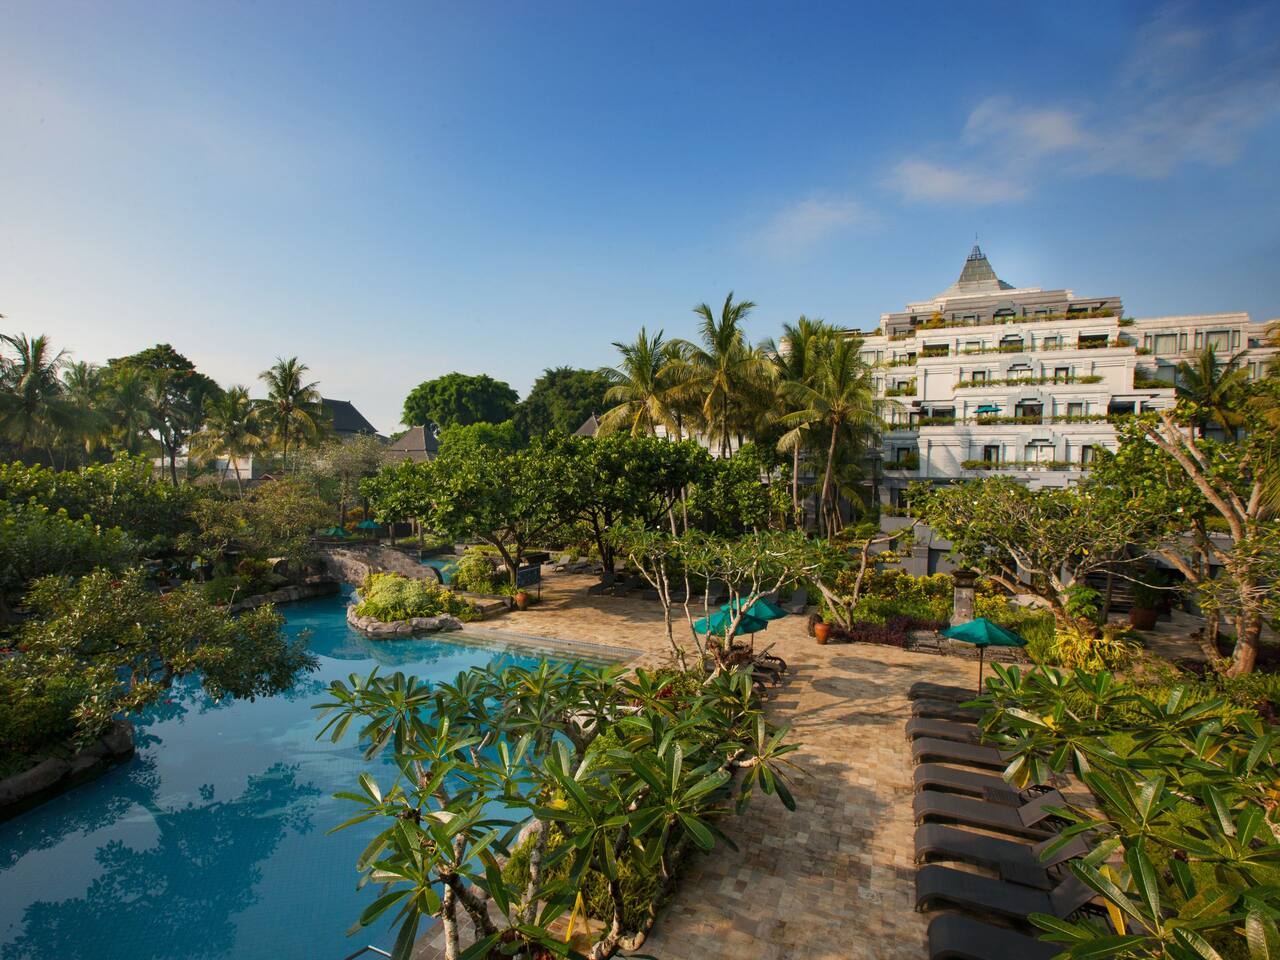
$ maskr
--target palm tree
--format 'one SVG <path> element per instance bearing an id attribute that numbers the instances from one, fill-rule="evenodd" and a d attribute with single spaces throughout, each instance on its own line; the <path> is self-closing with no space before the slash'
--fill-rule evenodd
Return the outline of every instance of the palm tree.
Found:
<path id="1" fill-rule="evenodd" d="M 239 462 L 241 458 L 251 455 L 264 447 L 265 440 L 262 434 L 258 408 L 250 398 L 247 387 L 237 385 L 206 401 L 203 428 L 191 437 L 190 448 L 193 455 L 203 458 L 225 457 L 234 469 L 238 492 L 243 496 L 243 485 Z M 228 467 L 224 466 L 221 478 L 225 480 Z"/>
<path id="2" fill-rule="evenodd" d="M 104 398 L 104 382 L 102 370 L 94 364 L 82 361 L 68 363 L 64 368 L 62 379 L 67 404 L 72 414 L 71 423 L 64 433 L 64 446 L 69 447 L 78 446 L 84 456 L 91 457 L 103 442 L 107 432 L 107 422 L 102 409 Z"/>
<path id="3" fill-rule="evenodd" d="M 321 398 L 317 388 L 317 382 L 304 382 L 304 376 L 309 370 L 308 366 L 299 362 L 296 357 L 286 359 L 278 357 L 274 366 L 260 374 L 260 378 L 268 384 L 268 394 L 264 407 L 267 421 L 281 445 L 282 459 L 282 471 L 287 471 L 289 443 L 291 438 L 299 439 L 317 434 L 322 416 Z"/>
<path id="4" fill-rule="evenodd" d="M 137 367 L 125 366 L 109 370 L 105 382 L 107 393 L 105 405 L 112 431 L 128 455 L 133 456 L 140 452 L 141 441 L 149 435 L 153 419 L 150 394 L 150 381 L 146 371 Z"/>
<path id="5" fill-rule="evenodd" d="M 616 404 L 600 418 L 600 432 L 609 433 L 624 429 L 633 436 L 656 435 L 659 427 L 678 435 L 681 431 L 679 415 L 676 409 L 677 387 L 671 375 L 676 357 L 671 343 L 665 341 L 662 330 L 651 336 L 643 326 L 633 343 L 613 342 L 623 358 L 617 368 L 602 368 L 600 374 L 611 384 L 605 395 L 605 402 Z"/>
<path id="6" fill-rule="evenodd" d="M 1245 352 L 1238 353 L 1222 363 L 1218 361 L 1214 347 L 1210 345 L 1195 356 L 1194 363 L 1183 361 L 1177 367 L 1176 392 L 1180 399 L 1186 400 L 1194 407 L 1198 431 L 1203 437 L 1210 421 L 1215 419 L 1230 436 L 1244 421 L 1241 405 L 1248 388 L 1248 371 L 1240 365 Z"/>
<path id="7" fill-rule="evenodd" d="M 811 385 L 819 353 L 835 335 L 835 329 L 820 319 L 811 319 L 802 315 L 795 324 L 785 323 L 779 344 L 769 339 L 763 346 L 763 351 L 773 360 L 778 382 L 777 403 L 785 409 L 788 405 L 788 385 L 794 383 Z M 800 504 L 799 489 L 800 458 L 802 449 L 809 439 L 807 425 L 796 425 L 779 440 L 778 449 L 792 453 L 792 504 L 798 510 Z"/>
<path id="8" fill-rule="evenodd" d="M 54 353 L 47 336 L 7 335 L 0 334 L 0 341 L 14 351 L 14 358 L 0 356 L 0 431 L 16 442 L 20 451 L 24 453 L 41 443 L 47 447 L 52 466 L 52 446 L 56 432 L 70 424 L 72 415 L 65 398 L 65 388 L 58 374 L 68 361 L 65 350 Z"/>
<path id="9" fill-rule="evenodd" d="M 753 410 L 764 406 L 772 371 L 763 351 L 750 345 L 741 326 L 756 304 L 750 301 L 734 302 L 732 291 L 728 294 L 717 318 L 710 305 L 703 303 L 693 309 L 700 318 L 700 344 L 683 341 L 675 341 L 681 360 L 672 373 L 681 386 L 699 399 L 701 416 L 710 442 L 718 444 L 721 457 L 728 456 L 733 434 L 741 435 L 753 421 Z"/>
<path id="10" fill-rule="evenodd" d="M 781 418 L 783 425 L 796 430 L 823 427 L 829 435 L 823 483 L 819 504 L 823 528 L 828 536 L 834 532 L 839 523 L 833 481 L 838 446 L 843 436 L 855 452 L 875 431 L 879 421 L 878 403 L 875 397 L 870 370 L 860 356 L 861 341 L 854 338 L 839 337 L 827 342 L 817 352 L 811 382 L 791 382 L 785 389 L 795 410 Z"/>

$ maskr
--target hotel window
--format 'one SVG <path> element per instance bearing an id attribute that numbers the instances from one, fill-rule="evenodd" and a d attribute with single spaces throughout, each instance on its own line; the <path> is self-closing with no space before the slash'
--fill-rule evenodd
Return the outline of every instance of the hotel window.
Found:
<path id="1" fill-rule="evenodd" d="M 1080 417 L 1085 415 L 1085 404 L 1081 402 L 1067 403 L 1067 416 L 1072 417 Z"/>
<path id="2" fill-rule="evenodd" d="M 971 373 L 970 378 L 971 381 L 976 383 L 981 382 L 986 382 L 988 378 L 987 371 L 983 370 L 976 370 Z"/>
<path id="3" fill-rule="evenodd" d="M 1050 350 L 1060 349 L 1062 345 L 1062 340 L 1061 336 L 1044 337 L 1041 341 L 1041 349 Z"/>
<path id="4" fill-rule="evenodd" d="M 981 341 L 967 341 L 964 348 L 966 352 L 979 352 L 983 349 L 983 345 Z"/>
<path id="5" fill-rule="evenodd" d="M 1188 341 L 1188 334 L 1184 332 L 1178 335 L 1179 350 L 1186 353 Z"/>
<path id="6" fill-rule="evenodd" d="M 982 460 L 986 463 L 1000 463 L 1000 445 L 984 445 L 982 452 Z"/>
<path id="7" fill-rule="evenodd" d="M 1169 355 L 1176 354 L 1178 351 L 1176 334 L 1157 334 L 1154 338 L 1153 346 L 1155 355 Z"/>
<path id="8" fill-rule="evenodd" d="M 1054 382 L 1065 382 L 1070 380 L 1071 376 L 1071 367 L 1055 367 L 1054 369 L 1053 378 Z"/>
<path id="9" fill-rule="evenodd" d="M 1230 350 L 1230 331 L 1213 331 L 1205 334 L 1205 338 L 1204 343 L 1205 347 L 1212 347 L 1219 356 Z"/>
<path id="10" fill-rule="evenodd" d="M 1048 463 L 1054 459 L 1054 445 L 1048 441 L 1034 441 L 1025 447 L 1025 460 L 1032 463 Z"/>
<path id="11" fill-rule="evenodd" d="M 1241 342 L 1241 331 L 1237 329 L 1231 332 L 1232 348 L 1237 350 L 1240 346 Z"/>
<path id="12" fill-rule="evenodd" d="M 1082 465 L 1092 463 L 1094 459 L 1094 446 L 1087 444 L 1083 444 L 1080 449 L 1080 462 Z"/>

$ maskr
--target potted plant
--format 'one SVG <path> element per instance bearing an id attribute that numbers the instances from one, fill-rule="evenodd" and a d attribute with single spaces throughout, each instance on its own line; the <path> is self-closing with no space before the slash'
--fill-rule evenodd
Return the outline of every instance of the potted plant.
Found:
<path id="1" fill-rule="evenodd" d="M 1129 614 L 1129 620 L 1132 627 L 1142 630 L 1149 630 L 1155 628 L 1165 597 L 1165 592 L 1152 584 L 1136 580 L 1133 585 L 1133 601 Z"/>
<path id="2" fill-rule="evenodd" d="M 823 645 L 827 644 L 829 639 L 831 628 L 832 625 L 823 620 L 818 620 L 813 625 L 813 632 L 818 644 Z"/>
<path id="3" fill-rule="evenodd" d="M 527 609 L 530 601 L 530 597 L 527 591 L 523 589 L 518 589 L 514 595 L 515 604 L 518 610 L 523 611 Z"/>

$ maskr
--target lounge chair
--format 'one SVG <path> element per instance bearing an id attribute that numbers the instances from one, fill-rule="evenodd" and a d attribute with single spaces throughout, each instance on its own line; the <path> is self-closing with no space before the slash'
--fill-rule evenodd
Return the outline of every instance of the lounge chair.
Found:
<path id="1" fill-rule="evenodd" d="M 955 702 L 964 702 L 975 699 L 978 695 L 973 687 L 962 687 L 951 685 L 947 685 L 926 681 L 916 681 L 909 689 L 908 696 L 910 700 L 926 699 L 945 700 Z"/>
<path id="2" fill-rule="evenodd" d="M 906 723 L 906 735 L 908 740 L 928 737 L 965 743 L 979 743 L 981 739 L 981 732 L 975 724 L 948 720 L 916 717 Z"/>
<path id="3" fill-rule="evenodd" d="M 1007 960 L 1012 957 L 1021 960 L 1048 960 L 1062 952 L 1063 946 L 1048 943 L 1005 927 L 998 927 L 961 914 L 942 914 L 931 921 L 928 930 L 930 960 Z"/>
<path id="4" fill-rule="evenodd" d="M 780 605 L 789 613 L 797 615 L 803 615 L 809 604 L 809 600 L 807 589 L 803 588 L 799 588 L 792 595 L 789 601 Z"/>
<path id="5" fill-rule="evenodd" d="M 934 864 L 929 864 L 918 869 L 916 879 L 916 910 L 925 911 L 940 907 L 952 907 L 986 916 L 993 916 L 1024 925 L 1030 913 L 1043 913 L 1064 919 L 1077 912 L 1093 900 L 1095 894 L 1072 874 L 1048 892 Z"/>
<path id="6" fill-rule="evenodd" d="M 913 801 L 914 820 L 917 825 L 928 822 L 961 824 L 1036 840 L 1044 839 L 1054 833 L 1049 822 L 1053 816 L 1046 808 L 1051 806 L 1066 807 L 1065 798 L 1056 790 L 1049 791 L 1017 807 L 1013 807 L 964 796 L 925 789 L 916 794 Z"/>
<path id="7" fill-rule="evenodd" d="M 977 709 L 960 707 L 956 702 L 952 701 L 929 699 L 917 699 L 912 704 L 912 715 L 916 717 L 931 718 L 975 722 L 979 721 L 984 715 L 983 711 Z"/>
<path id="8" fill-rule="evenodd" d="M 1027 801 L 1024 796 L 1000 776 L 946 766 L 936 763 L 921 763 L 915 767 L 913 778 L 915 791 L 930 789 L 938 792 L 968 795 L 1011 806 L 1018 806 Z"/>
<path id="9" fill-rule="evenodd" d="M 1013 754 L 1004 754 L 993 748 L 982 745 L 961 743 L 929 737 L 912 740 L 912 755 L 914 763 L 939 762 L 999 771 L 1004 769 L 1012 759 Z"/>
<path id="10" fill-rule="evenodd" d="M 940 824 L 926 824 L 917 828 L 915 835 L 915 859 L 918 864 L 941 860 L 968 863 L 995 871 L 1004 881 L 1047 890 L 1053 888 L 1060 878 L 1049 873 L 1049 869 L 1068 860 L 1083 856 L 1092 848 L 1084 837 L 1076 837 L 1046 860 L 1041 858 L 1042 851 L 1057 838 L 1053 837 L 1031 844 L 990 836 Z"/>

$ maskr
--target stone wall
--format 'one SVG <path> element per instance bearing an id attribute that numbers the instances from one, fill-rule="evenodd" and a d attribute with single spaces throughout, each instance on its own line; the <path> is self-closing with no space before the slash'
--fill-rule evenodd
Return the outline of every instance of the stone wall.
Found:
<path id="1" fill-rule="evenodd" d="M 423 565 L 401 551 L 378 543 L 358 544 L 320 544 L 317 549 L 322 561 L 330 575 L 340 580 L 359 586 L 371 572 L 394 572 L 411 579 L 439 582 L 438 574 L 433 568 Z"/>
<path id="2" fill-rule="evenodd" d="M 49 758 L 31 768 L 0 781 L 0 820 L 8 819 L 106 771 L 109 767 L 131 756 L 134 751 L 134 727 L 128 720 L 115 720 L 102 738 L 68 758 Z"/>
<path id="3" fill-rule="evenodd" d="M 435 617 L 412 618 L 407 620 L 386 622 L 372 617 L 362 617 L 355 614 L 356 604 L 347 607 L 347 622 L 353 627 L 371 638 L 382 639 L 393 637 L 404 637 L 421 633 L 458 630 L 462 629 L 462 622 L 453 616 L 443 615 Z"/>
<path id="4" fill-rule="evenodd" d="M 328 578 L 315 578 L 301 584 L 292 585 L 264 594 L 248 597 L 232 604 L 228 610 L 232 613 L 237 613 L 270 603 L 277 604 L 336 594 L 340 591 L 340 581 Z"/>

